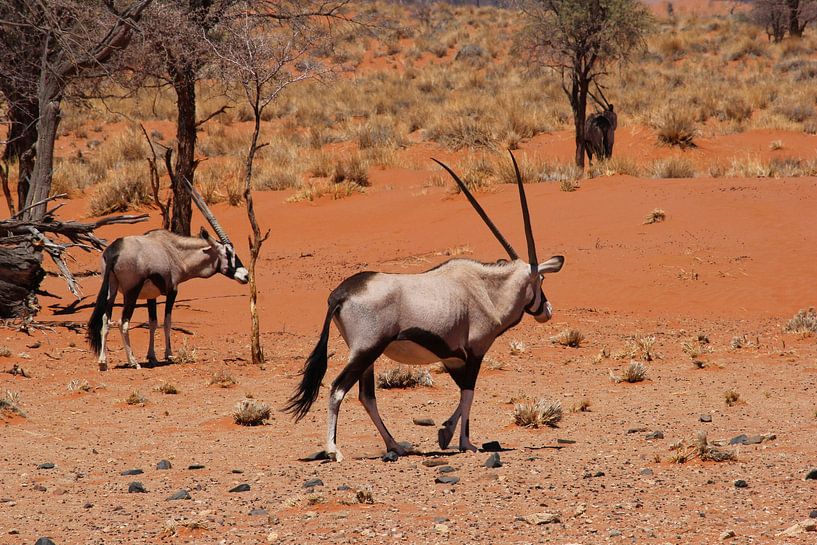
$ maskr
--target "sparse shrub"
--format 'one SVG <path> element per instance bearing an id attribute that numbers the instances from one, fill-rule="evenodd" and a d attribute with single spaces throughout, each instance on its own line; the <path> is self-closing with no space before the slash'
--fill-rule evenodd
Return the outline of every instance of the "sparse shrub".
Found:
<path id="1" fill-rule="evenodd" d="M 638 163 L 626 157 L 613 157 L 605 160 L 595 161 L 590 168 L 590 177 L 595 177 L 619 175 L 625 175 L 637 177 L 642 175 L 642 170 Z"/>
<path id="2" fill-rule="evenodd" d="M 694 141 L 697 132 L 692 115 L 688 112 L 683 111 L 673 108 L 667 110 L 654 121 L 654 126 L 657 132 L 658 141 L 662 144 L 669 146 L 675 146 L 685 149 L 697 147 Z"/>
<path id="3" fill-rule="evenodd" d="M 348 159 L 336 161 L 334 171 L 332 178 L 332 182 L 336 184 L 343 182 L 350 182 L 362 187 L 368 187 L 370 184 L 368 176 L 368 167 L 359 155 L 351 155 Z"/>
<path id="4" fill-rule="evenodd" d="M 527 351 L 527 346 L 523 341 L 519 341 L 513 340 L 509 344 L 511 354 L 515 356 L 523 354 Z"/>
<path id="5" fill-rule="evenodd" d="M 423 386 L 429 387 L 433 385 L 433 380 L 430 373 L 427 369 L 413 369 L 403 366 L 396 366 L 378 374 L 377 379 L 377 386 L 384 389 L 401 388 L 411 388 Z"/>
<path id="6" fill-rule="evenodd" d="M 646 216 L 643 223 L 646 224 L 652 224 L 662 222 L 666 219 L 666 213 L 662 209 L 656 208 Z"/>
<path id="7" fill-rule="evenodd" d="M 645 380 L 647 373 L 647 367 L 641 363 L 633 360 L 624 370 L 621 376 L 616 375 L 612 370 L 610 373 L 610 378 L 615 382 L 637 383 Z"/>
<path id="8" fill-rule="evenodd" d="M 178 390 L 174 384 L 166 382 L 158 386 L 157 390 L 161 393 L 169 395 L 173 395 L 178 394 Z"/>
<path id="9" fill-rule="evenodd" d="M 0 416 L 15 415 L 26 417 L 25 413 L 20 406 L 20 396 L 18 392 L 14 392 L 7 390 L 5 393 L 4 397 L 0 398 Z"/>
<path id="10" fill-rule="evenodd" d="M 67 387 L 68 391 L 73 392 L 90 392 L 94 389 L 87 380 L 83 379 L 72 379 L 69 383 Z"/>
<path id="11" fill-rule="evenodd" d="M 229 388 L 233 387 L 237 385 L 237 381 L 225 370 L 221 370 L 213 374 L 210 381 L 210 385 L 214 385 L 223 388 Z"/>
<path id="12" fill-rule="evenodd" d="M 729 48 L 724 55 L 725 60 L 730 61 L 736 61 L 748 56 L 757 57 L 761 57 L 766 56 L 765 44 L 756 38 L 747 36 Z"/>
<path id="13" fill-rule="evenodd" d="M 89 210 L 92 215 L 100 216 L 116 212 L 123 212 L 141 207 L 152 202 L 149 185 L 146 176 L 142 173 L 121 170 L 115 173 L 113 179 L 99 185 L 89 201 Z"/>
<path id="14" fill-rule="evenodd" d="M 576 180 L 568 179 L 562 179 L 560 182 L 560 190 L 566 192 L 572 192 L 579 188 L 579 184 Z"/>
<path id="15" fill-rule="evenodd" d="M 708 442 L 706 432 L 702 431 L 697 434 L 694 441 L 685 447 L 682 443 L 675 444 L 672 448 L 677 452 L 671 457 L 671 461 L 675 463 L 684 463 L 698 457 L 702 461 L 712 461 L 716 462 L 731 461 L 736 459 L 736 455 L 733 451 L 722 449 Z"/>
<path id="16" fill-rule="evenodd" d="M 775 111 L 790 121 L 798 123 L 802 123 L 813 118 L 815 114 L 814 106 L 807 102 L 785 102 L 785 103 L 776 107 Z"/>
<path id="17" fill-rule="evenodd" d="M 783 141 L 778 139 L 771 142 L 769 148 L 772 151 L 777 151 L 783 149 L 784 145 L 783 146 Z"/>
<path id="18" fill-rule="evenodd" d="M 551 338 L 551 342 L 557 343 L 563 346 L 577 348 L 581 346 L 581 344 L 584 340 L 584 335 L 579 330 L 573 329 L 569 329 L 563 331 L 558 335 Z"/>
<path id="19" fill-rule="evenodd" d="M 131 405 L 143 405 L 147 402 L 147 398 L 142 395 L 138 390 L 133 390 L 126 400 L 125 399 L 126 404 Z"/>
<path id="20" fill-rule="evenodd" d="M 175 354 L 173 355 L 172 360 L 174 363 L 185 364 L 192 364 L 198 362 L 198 354 L 196 349 L 189 346 L 186 339 L 184 339 L 181 345 L 177 349 Z"/>
<path id="21" fill-rule="evenodd" d="M 12 351 L 8 348 L 4 346 L 0 348 L 0 357 L 11 357 L 12 355 Z"/>
<path id="22" fill-rule="evenodd" d="M 237 403 L 233 413 L 234 423 L 245 426 L 257 426 L 262 424 L 270 418 L 271 412 L 270 407 L 264 403 L 249 398 L 244 399 Z"/>
<path id="23" fill-rule="evenodd" d="M 730 347 L 735 350 L 743 348 L 749 344 L 745 336 L 734 336 L 730 342 Z"/>
<path id="24" fill-rule="evenodd" d="M 806 309 L 802 309 L 791 319 L 787 323 L 785 327 L 785 331 L 794 333 L 807 334 L 817 333 L 817 311 L 812 307 Z"/>
<path id="25" fill-rule="evenodd" d="M 589 399 L 583 398 L 577 404 L 572 407 L 572 412 L 590 412 L 591 403 Z"/>
<path id="26" fill-rule="evenodd" d="M 695 172 L 694 167 L 690 161 L 685 158 L 672 156 L 665 159 L 658 160 L 651 165 L 650 170 L 653 177 L 659 179 L 690 178 L 695 177 Z"/>
<path id="27" fill-rule="evenodd" d="M 365 489 L 358 489 L 356 492 L 356 499 L 357 503 L 362 504 L 375 504 L 371 489 L 367 488 Z"/>
<path id="28" fill-rule="evenodd" d="M 365 188 L 353 182 L 346 181 L 339 183 L 310 183 L 298 191 L 292 194 L 286 201 L 291 203 L 305 201 L 313 201 L 325 195 L 329 195 L 334 200 L 345 198 L 357 193 L 365 193 Z"/>
<path id="29" fill-rule="evenodd" d="M 639 354 L 641 359 L 650 362 L 661 357 L 655 352 L 654 348 L 657 338 L 653 335 L 648 336 L 636 336 L 635 341 L 636 349 Z"/>
<path id="30" fill-rule="evenodd" d="M 464 148 L 475 148 L 480 147 L 493 148 L 496 141 L 492 128 L 488 120 L 482 117 L 473 117 L 466 115 L 446 115 L 440 117 L 428 128 L 427 137 L 431 140 L 439 143 L 449 148 L 457 150 Z"/>
<path id="31" fill-rule="evenodd" d="M 735 405 L 740 401 L 740 397 L 739 393 L 735 391 L 730 389 L 725 392 L 724 395 L 725 402 L 727 406 L 731 407 Z"/>
<path id="32" fill-rule="evenodd" d="M 539 428 L 544 426 L 555 427 L 558 422 L 562 419 L 563 411 L 559 401 L 551 402 L 539 397 L 534 403 L 524 402 L 515 404 L 513 417 L 515 424 L 523 427 L 534 428 Z"/>

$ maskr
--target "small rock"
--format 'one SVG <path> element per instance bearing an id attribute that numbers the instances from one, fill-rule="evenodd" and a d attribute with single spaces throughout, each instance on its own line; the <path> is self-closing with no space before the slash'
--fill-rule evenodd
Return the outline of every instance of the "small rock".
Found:
<path id="1" fill-rule="evenodd" d="M 324 482 L 320 479 L 316 478 L 315 479 L 311 479 L 304 482 L 303 487 L 306 488 L 313 488 L 319 486 L 324 486 Z"/>
<path id="2" fill-rule="evenodd" d="M 243 483 L 236 486 L 229 490 L 230 493 L 235 493 L 246 492 L 250 490 L 251 489 L 250 485 L 246 483 Z"/>
<path id="3" fill-rule="evenodd" d="M 608 537 L 617 537 L 622 535 L 622 532 L 620 531 L 615 529 L 611 529 L 608 533 Z"/>
<path id="4" fill-rule="evenodd" d="M 180 500 L 188 500 L 192 498 L 187 490 L 182 489 L 176 492 L 167 498 L 167 501 Z"/>
<path id="5" fill-rule="evenodd" d="M 413 418 L 413 423 L 418 426 L 435 426 L 435 423 L 433 419 L 427 418 Z"/>
<path id="6" fill-rule="evenodd" d="M 498 452 L 502 451 L 502 445 L 497 441 L 491 441 L 482 444 L 482 450 L 486 452 Z"/>
<path id="7" fill-rule="evenodd" d="M 266 516 L 268 515 L 268 511 L 266 509 L 260 508 L 254 508 L 250 510 L 249 515 L 252 516 Z"/>
<path id="8" fill-rule="evenodd" d="M 550 513 L 535 513 L 529 515 L 521 516 L 517 516 L 517 520 L 520 520 L 532 525 L 541 525 L 555 523 L 560 523 L 560 517 L 558 514 Z"/>
<path id="9" fill-rule="evenodd" d="M 438 472 L 442 474 L 451 473 L 456 471 L 457 470 L 453 467 L 449 465 L 439 466 Z"/>
<path id="10" fill-rule="evenodd" d="M 136 468 L 134 469 L 129 469 L 121 472 L 120 475 L 125 476 L 131 476 L 143 474 L 143 470 Z"/>
<path id="11" fill-rule="evenodd" d="M 627 430 L 627 434 L 631 434 L 640 433 L 647 431 L 647 428 L 641 427 L 633 427 L 635 428 L 630 428 Z"/>
<path id="12" fill-rule="evenodd" d="M 642 475 L 646 476 L 650 476 L 654 473 L 652 469 L 648 468 L 642 468 L 639 473 Z"/>
<path id="13" fill-rule="evenodd" d="M 440 466 L 447 465 L 447 461 L 446 461 L 442 459 L 431 459 L 427 460 L 424 460 L 421 464 L 427 467 L 435 467 Z"/>
<path id="14" fill-rule="evenodd" d="M 47 490 L 47 488 L 43 485 L 39 483 L 36 484 L 32 486 L 33 490 L 39 491 L 42 492 L 46 492 Z"/>
<path id="15" fill-rule="evenodd" d="M 337 487 L 338 492 L 339 491 L 348 491 L 353 489 L 350 486 L 346 485 L 341 485 Z"/>
<path id="16" fill-rule="evenodd" d="M 809 518 L 816 519 L 817 519 L 817 509 L 813 510 L 809 513 Z"/>
<path id="17" fill-rule="evenodd" d="M 495 468 L 502 467 L 502 463 L 500 459 L 500 456 L 498 452 L 493 452 L 495 453 L 490 454 L 488 458 L 484 464 L 484 467 L 489 468 Z"/>
<path id="18" fill-rule="evenodd" d="M 268 543 L 273 543 L 277 541 L 278 539 L 278 533 L 273 531 L 274 532 L 270 532 L 267 536 L 266 539 Z"/>
<path id="19" fill-rule="evenodd" d="M 746 488 L 748 487 L 748 483 L 744 480 L 743 479 L 739 479 L 734 481 L 734 486 L 737 488 Z"/>
<path id="20" fill-rule="evenodd" d="M 719 539 L 724 540 L 732 538 L 736 536 L 736 533 L 731 530 L 730 530 L 722 532 Z"/>
<path id="21" fill-rule="evenodd" d="M 128 493 L 146 493 L 147 491 L 142 483 L 137 481 L 129 483 L 128 489 Z"/>
<path id="22" fill-rule="evenodd" d="M 434 522 L 437 523 L 444 523 L 449 521 L 450 520 L 446 517 L 440 516 L 434 518 Z"/>
<path id="23" fill-rule="evenodd" d="M 574 444 L 577 442 L 574 440 L 561 438 L 557 438 L 557 444 Z"/>
<path id="24" fill-rule="evenodd" d="M 587 510 L 587 505 L 583 503 L 579 503 L 575 508 L 573 516 L 577 517 L 581 516 L 585 514 Z"/>
<path id="25" fill-rule="evenodd" d="M 50 462 L 46 462 L 46 463 L 39 464 L 36 469 L 42 469 L 46 470 L 55 468 L 55 464 Z M 48 539 L 46 538 L 40 538 L 43 539 Z"/>
<path id="26" fill-rule="evenodd" d="M 399 459 L 399 455 L 395 452 L 393 451 L 389 451 L 380 458 L 384 462 L 395 462 Z"/>
<path id="27" fill-rule="evenodd" d="M 658 430 L 646 435 L 645 438 L 647 440 L 653 440 L 664 439 L 664 435 L 662 431 Z"/>
<path id="28" fill-rule="evenodd" d="M 798 535 L 805 532 L 813 532 L 817 531 L 817 520 L 811 519 L 806 519 L 791 526 L 785 530 L 776 535 L 779 537 L 782 536 L 793 536 Z"/>
<path id="29" fill-rule="evenodd" d="M 94 504 L 90 502 L 86 502 L 83 504 L 83 508 L 85 509 L 89 509 L 93 507 L 94 505 Z"/>
<path id="30" fill-rule="evenodd" d="M 197 470 L 204 469 L 205 467 L 205 465 L 201 464 L 192 464 L 188 466 L 189 471 L 190 470 Z"/>
<path id="31" fill-rule="evenodd" d="M 731 445 L 746 445 L 748 440 L 748 436 L 745 434 L 741 434 L 737 436 L 736 436 L 729 440 L 728 444 Z"/>
<path id="32" fill-rule="evenodd" d="M 19 535 L 19 530 L 15 528 L 11 528 L 8 533 L 11 535 Z"/>
<path id="33" fill-rule="evenodd" d="M 699 418 L 699 421 L 705 423 L 711 423 L 712 421 L 712 416 L 708 414 L 701 414 Z"/>
<path id="34" fill-rule="evenodd" d="M 761 444 L 764 440 L 764 436 L 759 435 L 755 435 L 753 436 L 749 436 L 744 444 L 749 445 Z"/>
<path id="35" fill-rule="evenodd" d="M 439 523 L 434 525 L 434 529 L 437 533 L 445 535 L 449 533 L 449 529 L 447 525 Z"/>
<path id="36" fill-rule="evenodd" d="M 157 471 L 158 470 L 168 470 L 172 468 L 171 462 L 167 460 L 163 459 L 158 462 L 156 466 Z"/>
<path id="37" fill-rule="evenodd" d="M 244 472 L 242 469 L 234 468 L 230 470 L 232 474 L 243 474 Z"/>
<path id="38" fill-rule="evenodd" d="M 805 480 L 817 480 L 817 468 L 810 470 L 805 477 Z"/>
<path id="39" fill-rule="evenodd" d="M 592 475 L 594 476 L 592 477 L 601 477 L 605 476 L 605 473 L 602 471 L 598 471 Z"/>
<path id="40" fill-rule="evenodd" d="M 777 436 L 773 433 L 762 435 L 763 441 L 771 441 L 776 440 Z"/>
<path id="41" fill-rule="evenodd" d="M 35 543 L 35 545 L 55 545 L 55 544 L 50 538 L 46 537 L 40 537 Z"/>
<path id="42" fill-rule="evenodd" d="M 458 483 L 460 479 L 455 476 L 442 475 L 435 478 L 435 483 L 440 484 L 449 484 L 453 485 Z"/>

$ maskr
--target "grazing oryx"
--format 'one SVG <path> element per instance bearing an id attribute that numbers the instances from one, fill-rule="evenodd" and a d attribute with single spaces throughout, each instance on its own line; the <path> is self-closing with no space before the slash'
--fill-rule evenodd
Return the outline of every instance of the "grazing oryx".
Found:
<path id="1" fill-rule="evenodd" d="M 592 164 L 593 155 L 600 159 L 608 159 L 612 157 L 615 134 L 617 127 L 617 115 L 614 110 L 614 106 L 607 101 L 602 92 L 600 87 L 596 85 L 601 101 L 591 92 L 590 94 L 602 111 L 593 114 L 587 118 L 585 125 L 585 149 L 590 163 Z"/>
<path id="2" fill-rule="evenodd" d="M 121 326 L 123 341 L 129 365 L 140 368 L 130 345 L 128 327 L 137 299 L 147 299 L 150 333 L 147 360 L 152 363 L 157 362 L 154 350 L 154 335 L 158 324 L 156 297 L 166 295 L 164 324 L 165 340 L 165 357 L 168 361 L 172 356 L 170 341 L 171 327 L 171 314 L 179 284 L 193 278 L 209 278 L 218 272 L 243 284 L 248 283 L 248 272 L 236 254 L 231 242 L 203 200 L 190 183 L 185 181 L 194 201 L 219 236 L 220 241 L 213 239 L 203 227 L 199 237 L 183 237 L 159 228 L 140 236 L 129 236 L 117 239 L 102 254 L 103 280 L 88 327 L 87 339 L 98 359 L 100 371 L 108 370 L 105 345 L 115 299 L 118 291 L 122 291 L 124 299 Z"/>
<path id="3" fill-rule="evenodd" d="M 330 323 L 334 321 L 349 348 L 349 362 L 332 383 L 328 411 L 327 455 L 339 461 L 342 456 L 336 445 L 337 418 L 340 404 L 355 383 L 359 381 L 359 398 L 385 442 L 387 451 L 405 454 L 405 449 L 398 444 L 386 428 L 378 412 L 375 397 L 374 361 L 382 354 L 400 363 L 414 365 L 442 362 L 460 390 L 460 401 L 455 411 L 438 432 L 439 447 L 447 448 L 460 421 L 459 450 L 476 451 L 470 440 L 469 417 L 477 378 L 483 358 L 496 338 L 518 323 L 526 312 L 544 323 L 552 317 L 552 308 L 541 288 L 544 273 L 559 272 L 565 259 L 557 255 L 542 263 L 538 263 L 522 179 L 512 153 L 527 240 L 529 262 L 522 260 L 495 226 L 458 176 L 447 166 L 436 160 L 453 178 L 480 216 L 509 254 L 511 261 L 501 260 L 495 263 L 485 263 L 464 259 L 452 259 L 428 271 L 417 274 L 395 274 L 362 272 L 347 278 L 329 296 L 328 309 L 319 341 L 304 365 L 301 384 L 284 409 L 299 420 L 307 414 L 315 400 L 327 369 L 327 351 Z"/>

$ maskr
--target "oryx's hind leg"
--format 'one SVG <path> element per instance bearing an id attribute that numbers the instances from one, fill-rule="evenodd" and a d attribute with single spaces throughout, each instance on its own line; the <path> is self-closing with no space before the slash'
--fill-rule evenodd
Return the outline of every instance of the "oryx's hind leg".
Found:
<path id="1" fill-rule="evenodd" d="M 116 296 L 118 291 L 118 281 L 114 274 L 110 274 L 109 284 L 105 311 L 102 318 L 101 335 L 101 348 L 98 360 L 99 371 L 107 371 L 107 362 L 106 343 Z"/>
<path id="2" fill-rule="evenodd" d="M 343 457 L 336 444 L 337 432 L 337 423 L 339 408 L 346 394 L 373 364 L 376 359 L 381 355 L 384 347 L 379 346 L 360 351 L 352 349 L 346 366 L 335 379 L 331 387 L 329 398 L 326 453 L 337 461 L 341 461 Z"/>
<path id="3" fill-rule="evenodd" d="M 143 283 L 140 283 L 124 293 L 124 297 L 121 326 L 120 326 L 125 350 L 129 365 L 133 366 L 138 369 L 141 368 L 133 353 L 130 342 L 129 335 L 129 323 L 135 308 L 139 292 L 141 291 Z"/>
<path id="4" fill-rule="evenodd" d="M 386 450 L 394 452 L 401 456 L 407 454 L 407 450 L 397 443 L 386 427 L 381 418 L 377 406 L 375 392 L 375 383 L 374 368 L 372 364 L 363 374 L 359 380 L 359 400 L 363 405 L 385 442 Z"/>
<path id="5" fill-rule="evenodd" d="M 170 290 L 166 296 L 164 320 L 165 348 L 165 361 L 169 361 L 172 359 L 173 355 L 171 348 L 171 327 L 172 329 L 171 317 L 173 306 L 176 298 L 177 292 L 176 290 Z"/>
<path id="6" fill-rule="evenodd" d="M 157 306 L 156 299 L 148 299 L 147 304 L 149 319 L 149 341 L 148 350 L 146 358 L 149 363 L 154 364 L 158 362 L 155 354 L 155 332 L 158 326 L 157 313 Z"/>
<path id="7" fill-rule="evenodd" d="M 469 359 L 464 367 L 452 368 L 448 369 L 450 375 L 460 389 L 460 401 L 452 416 L 444 423 L 438 434 L 439 443 L 441 448 L 446 449 L 454 433 L 458 421 L 460 421 L 460 430 L 459 451 L 474 451 L 478 449 L 470 442 L 470 412 L 473 399 L 475 385 L 483 357 Z"/>

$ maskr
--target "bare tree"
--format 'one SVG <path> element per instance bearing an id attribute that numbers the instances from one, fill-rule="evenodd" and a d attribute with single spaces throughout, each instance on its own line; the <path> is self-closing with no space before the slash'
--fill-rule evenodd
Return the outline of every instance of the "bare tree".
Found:
<path id="1" fill-rule="evenodd" d="M 817 2 L 814 0 L 785 0 L 788 10 L 788 16 L 789 34 L 793 37 L 802 37 L 805 28 L 808 24 L 817 20 Z"/>
<path id="2" fill-rule="evenodd" d="M 244 166 L 244 198 L 251 231 L 248 241 L 250 253 L 250 311 L 252 323 L 252 362 L 260 365 L 265 359 L 260 339 L 260 324 L 257 309 L 257 292 L 256 267 L 262 246 L 269 236 L 269 229 L 263 235 L 255 214 L 253 196 L 253 167 L 257 152 L 268 144 L 261 142 L 261 117 L 265 109 L 289 86 L 303 80 L 320 76 L 329 70 L 320 64 L 309 60 L 309 53 L 330 36 L 321 24 L 311 24 L 309 17 L 297 18 L 259 17 L 244 9 L 222 30 L 221 40 L 211 45 L 220 62 L 220 72 L 227 82 L 234 82 L 241 97 L 249 106 L 253 116 L 253 129 Z"/>
<path id="3" fill-rule="evenodd" d="M 646 6 L 640 0 L 518 0 L 528 21 L 520 40 L 520 45 L 531 61 L 554 70 L 561 76 L 562 87 L 569 100 L 573 112 L 576 148 L 575 159 L 577 166 L 583 167 L 586 141 L 585 128 L 588 93 L 591 83 L 606 75 L 613 64 L 627 61 L 632 54 L 644 45 L 644 38 L 652 25 L 652 18 Z"/>
<path id="4" fill-rule="evenodd" d="M 780 42 L 784 38 L 789 22 L 789 8 L 787 4 L 787 0 L 755 0 L 752 7 L 751 16 L 754 23 L 764 28 L 770 40 L 776 42 Z"/>

